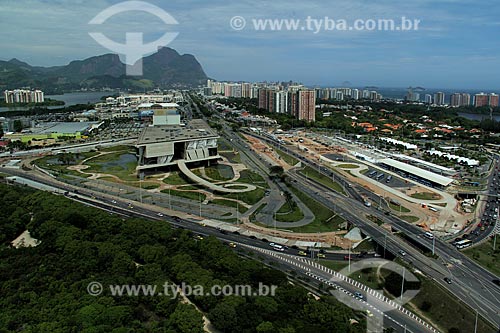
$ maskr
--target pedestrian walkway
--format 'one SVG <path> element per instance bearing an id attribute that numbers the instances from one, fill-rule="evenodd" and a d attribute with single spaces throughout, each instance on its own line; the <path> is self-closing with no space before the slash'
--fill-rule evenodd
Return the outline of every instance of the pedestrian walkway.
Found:
<path id="1" fill-rule="evenodd" d="M 226 184 L 224 188 L 224 186 L 217 185 L 210 182 L 198 176 L 191 171 L 186 165 L 184 161 L 178 161 L 177 165 L 178 165 L 180 171 L 187 177 L 195 182 L 200 185 L 208 188 L 211 190 L 220 192 L 225 193 L 241 193 L 251 191 L 256 189 L 257 187 L 253 185 L 240 183 L 230 184 Z M 238 188 L 230 188 L 236 185 Z M 239 188 L 244 186 L 246 188 Z"/>

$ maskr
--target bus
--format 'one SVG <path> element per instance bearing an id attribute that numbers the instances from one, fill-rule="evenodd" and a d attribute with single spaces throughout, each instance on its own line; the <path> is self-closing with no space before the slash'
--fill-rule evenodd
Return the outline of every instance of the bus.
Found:
<path id="1" fill-rule="evenodd" d="M 383 179 L 385 176 L 385 174 L 383 173 L 381 173 L 375 177 L 377 178 L 375 179 L 379 180 Z"/>
<path id="2" fill-rule="evenodd" d="M 392 176 L 390 175 L 389 175 L 386 180 L 386 183 L 388 183 L 392 180 Z"/>
<path id="3" fill-rule="evenodd" d="M 455 243 L 455 245 L 457 249 L 463 249 L 471 246 L 472 245 L 472 241 L 467 239 L 466 240 L 462 240 Z"/>
<path id="4" fill-rule="evenodd" d="M 285 247 L 279 244 L 273 243 L 268 244 L 275 250 L 278 251 L 282 252 L 285 251 Z"/>
<path id="5" fill-rule="evenodd" d="M 368 176 L 371 177 L 372 177 L 378 172 L 374 170 L 375 171 L 371 171 Z"/>

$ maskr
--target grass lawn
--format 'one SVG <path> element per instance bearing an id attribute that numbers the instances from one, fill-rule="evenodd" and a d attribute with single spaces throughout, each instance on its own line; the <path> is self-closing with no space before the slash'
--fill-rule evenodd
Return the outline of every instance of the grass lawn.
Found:
<path id="1" fill-rule="evenodd" d="M 307 166 L 302 170 L 301 169 L 300 173 L 316 181 L 337 192 L 341 193 L 345 195 L 346 194 L 340 184 L 336 182 L 333 182 L 331 178 L 324 175 L 320 174 L 315 170 Z"/>
<path id="2" fill-rule="evenodd" d="M 414 223 L 420 220 L 419 219 L 419 218 L 415 216 L 405 215 L 404 216 L 400 216 L 401 219 L 410 223 Z"/>
<path id="3" fill-rule="evenodd" d="M 232 151 L 233 149 L 232 145 L 225 139 L 221 138 L 219 138 L 218 141 L 218 151 Z"/>
<path id="4" fill-rule="evenodd" d="M 163 180 L 164 183 L 171 185 L 186 185 L 195 184 L 195 183 L 186 177 L 180 172 L 171 172 L 168 177 Z"/>
<path id="5" fill-rule="evenodd" d="M 278 149 L 274 148 L 274 149 L 276 152 L 281 158 L 284 161 L 288 164 L 292 166 L 296 165 L 299 161 L 299 160 Z"/>
<path id="6" fill-rule="evenodd" d="M 285 202 L 280 208 L 276 214 L 275 215 L 276 220 L 280 222 L 296 222 L 301 220 L 304 216 L 303 212 L 301 211 L 297 205 L 293 205 L 293 207 L 287 202 Z"/>
<path id="7" fill-rule="evenodd" d="M 307 225 L 301 227 L 289 228 L 287 229 L 295 232 L 306 233 L 327 232 L 336 231 L 341 223 L 343 223 L 345 220 L 339 216 L 331 217 L 334 216 L 334 212 L 320 203 L 312 199 L 312 198 L 293 187 L 288 187 L 304 204 L 308 206 L 310 210 L 314 213 L 315 217 L 314 221 Z"/>
<path id="8" fill-rule="evenodd" d="M 467 249 L 463 253 L 477 262 L 482 266 L 489 270 L 496 275 L 500 275 L 500 236 L 497 235 L 496 249 L 493 252 L 493 244 L 492 240 L 488 240 L 488 241 L 480 245 Z"/>
<path id="9" fill-rule="evenodd" d="M 225 152 L 221 153 L 220 154 L 220 155 L 228 159 L 229 162 L 234 163 L 241 163 L 241 158 L 239 153 Z"/>
<path id="10" fill-rule="evenodd" d="M 419 293 L 406 306 L 413 310 L 417 311 L 425 317 L 427 317 L 440 328 L 442 332 L 449 332 L 453 328 L 459 329 L 455 332 L 474 332 L 475 314 L 473 311 L 442 287 L 430 280 L 420 278 L 422 283 Z M 478 320 L 478 327 L 477 332 L 496 332 L 492 327 L 488 326 L 484 320 Z"/>
<path id="11" fill-rule="evenodd" d="M 220 194 L 216 194 L 218 195 L 225 198 L 229 198 L 233 199 L 240 200 L 250 205 L 253 205 L 260 201 L 264 196 L 265 194 L 265 190 L 261 188 L 257 188 L 256 190 L 239 193 L 232 193 L 226 194 L 222 193 Z"/>
<path id="12" fill-rule="evenodd" d="M 411 197 L 422 200 L 439 200 L 443 198 L 438 194 L 430 192 L 417 192 L 419 193 L 414 193 L 410 195 Z"/>
<path id="13" fill-rule="evenodd" d="M 198 192 L 182 191 L 170 189 L 170 194 L 176 196 L 197 201 L 203 201 L 206 199 L 206 195 L 202 193 Z M 169 193 L 168 189 L 160 191 L 163 193 Z"/>
<path id="14" fill-rule="evenodd" d="M 375 246 L 374 242 L 370 239 L 369 240 L 365 240 L 354 249 L 357 251 L 373 251 L 375 250 Z"/>
<path id="15" fill-rule="evenodd" d="M 474 332 L 475 313 L 446 290 L 431 280 L 422 277 L 418 277 L 421 282 L 420 291 L 410 302 L 405 305 L 410 310 L 434 323 L 443 332 L 449 332 L 453 328 L 460 329 L 455 332 Z M 350 277 L 372 288 L 379 289 L 384 288 L 384 283 L 377 278 L 375 269 L 368 269 L 352 273 Z M 324 266 L 339 271 L 346 267 L 349 263 L 336 261 L 320 260 L 320 263 Z M 477 332 L 496 332 L 493 328 L 487 325 L 485 321 L 479 319 Z M 386 277 L 389 272 L 382 268 L 382 276 Z"/>
<path id="16" fill-rule="evenodd" d="M 211 203 L 223 206 L 230 207 L 238 208 L 239 213 L 245 213 L 248 209 L 242 205 L 238 205 L 238 203 L 234 201 L 230 200 L 219 199 L 215 199 L 209 202 L 211 202 Z"/>
<path id="17" fill-rule="evenodd" d="M 227 187 L 230 187 L 228 188 L 235 189 L 245 189 L 248 187 L 244 185 L 232 185 Z"/>
<path id="18" fill-rule="evenodd" d="M 264 188 L 269 188 L 269 186 L 264 178 L 255 172 L 254 172 L 250 170 L 244 170 L 240 172 L 240 178 L 235 182 L 237 183 L 241 183 L 252 184 L 256 186 L 260 186 Z"/>
<path id="19" fill-rule="evenodd" d="M 339 271 L 341 270 L 348 265 L 348 262 L 341 262 L 337 261 L 325 260 L 320 259 L 319 262 L 322 265 L 335 271 Z"/>
<path id="20" fill-rule="evenodd" d="M 407 213 L 411 211 L 407 208 L 401 205 L 397 205 L 391 202 L 390 199 L 391 198 L 387 198 L 385 199 L 391 209 L 398 212 Z"/>
<path id="21" fill-rule="evenodd" d="M 341 165 L 337 165 L 336 167 L 346 169 L 355 169 L 359 168 L 359 166 L 354 164 L 339 164 Z"/>
<path id="22" fill-rule="evenodd" d="M 99 149 L 99 151 L 104 152 L 120 152 L 124 153 L 125 152 L 130 151 L 130 147 L 125 145 L 118 145 L 120 146 L 104 147 Z"/>

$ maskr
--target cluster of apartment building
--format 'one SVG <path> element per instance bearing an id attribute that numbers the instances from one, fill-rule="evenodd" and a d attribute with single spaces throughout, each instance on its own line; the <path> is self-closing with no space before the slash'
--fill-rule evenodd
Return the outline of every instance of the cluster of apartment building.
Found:
<path id="1" fill-rule="evenodd" d="M 241 83 L 221 82 L 208 80 L 203 92 L 204 96 L 221 95 L 228 97 L 247 98 L 253 98 L 258 99 L 258 107 L 273 112 L 291 114 L 300 120 L 315 121 L 315 108 L 316 100 L 357 100 L 364 99 L 374 101 L 382 100 L 382 95 L 376 91 L 355 89 L 351 88 L 321 88 L 309 89 L 302 85 L 294 82 L 278 83 Z"/>
<path id="2" fill-rule="evenodd" d="M 315 88 L 317 100 L 335 100 L 339 101 L 346 100 L 359 100 L 361 99 L 366 100 L 377 101 L 381 100 L 383 96 L 375 90 L 371 90 L 365 89 L 362 90 L 354 88 L 347 88 Z"/>
<path id="3" fill-rule="evenodd" d="M 44 92 L 40 90 L 34 90 L 17 89 L 13 90 L 4 90 L 4 99 L 7 104 L 22 103 L 40 103 L 44 102 Z"/>
<path id="4" fill-rule="evenodd" d="M 263 88 L 272 88 L 279 91 L 301 88 L 305 88 L 303 85 L 291 82 L 283 83 L 241 83 L 221 82 L 210 80 L 208 80 L 203 92 L 204 96 L 217 95 L 222 95 L 230 97 L 253 98 L 258 98 L 259 90 Z M 314 88 L 316 100 L 357 100 L 361 99 L 368 100 L 377 101 L 382 99 L 382 95 L 374 90 L 350 88 Z"/>
<path id="5" fill-rule="evenodd" d="M 286 90 L 279 90 L 274 87 L 264 88 L 259 89 L 258 96 L 258 107 L 271 112 L 291 114 L 300 120 L 315 121 L 316 99 L 316 95 L 314 90 L 303 88 L 299 86 L 291 86 Z"/>
<path id="6" fill-rule="evenodd" d="M 475 107 L 489 106 L 494 107 L 499 107 L 499 95 L 494 93 L 486 94 L 482 92 L 477 94 L 472 95 L 468 93 L 458 92 L 450 95 L 449 104 L 446 100 L 446 94 L 443 92 L 437 92 L 434 94 L 424 94 L 424 103 L 429 105 L 444 106 L 448 105 L 452 107 L 467 106 L 473 105 Z M 410 88 L 407 93 L 405 99 L 408 101 L 421 102 L 421 97 L 419 92 L 416 92 Z"/>
<path id="7" fill-rule="evenodd" d="M 474 95 L 474 106 L 477 107 L 485 106 L 498 107 L 499 105 L 499 95 L 494 93 L 486 94 L 481 92 L 481 93 Z"/>

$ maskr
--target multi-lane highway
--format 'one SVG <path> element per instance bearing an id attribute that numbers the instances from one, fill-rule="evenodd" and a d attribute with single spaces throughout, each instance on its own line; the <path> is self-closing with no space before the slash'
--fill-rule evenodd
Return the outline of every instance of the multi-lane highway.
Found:
<path id="1" fill-rule="evenodd" d="M 393 254 L 401 256 L 400 251 L 404 250 L 405 254 L 403 259 L 431 277 L 497 327 L 500 327 L 500 288 L 491 281 L 499 278 L 480 266 L 458 251 L 451 245 L 438 239 L 430 240 L 424 237 L 421 229 L 392 215 L 387 215 L 372 208 L 365 207 L 354 192 L 354 187 L 349 187 L 346 179 L 336 175 L 337 180 L 348 190 L 350 197 L 346 197 L 334 192 L 322 185 L 311 181 L 299 174 L 292 171 L 289 175 L 296 181 L 294 185 L 318 201 L 328 206 L 335 204 L 338 210 L 342 210 L 341 215 L 349 221 L 353 223 Z M 391 225 L 394 229 L 398 230 L 435 253 L 439 257 L 436 259 L 426 256 L 410 244 L 381 228 L 366 218 L 366 215 L 372 215 Z M 317 163 L 269 138 L 259 136 L 254 133 L 248 133 L 261 139 L 272 145 L 276 146 L 322 173 L 331 172 Z M 449 285 L 443 278 L 448 278 L 453 282 Z"/>
<path id="2" fill-rule="evenodd" d="M 317 285 L 327 283 L 341 291 L 342 295 L 348 298 L 348 305 L 356 304 L 355 309 L 370 309 L 376 314 L 375 318 L 367 317 L 367 321 L 386 327 L 392 327 L 398 332 L 436 332 L 433 328 L 417 317 L 394 302 L 392 302 L 361 285 L 336 273 L 337 278 L 332 279 L 332 272 L 311 261 L 320 256 L 326 260 L 345 260 L 345 254 L 333 253 L 322 253 L 318 251 L 306 251 L 294 248 L 284 247 L 283 251 L 275 252 L 268 242 L 254 237 L 243 237 L 237 232 L 230 232 L 207 227 L 199 221 L 168 216 L 142 205 L 136 205 L 132 207 L 128 201 L 121 198 L 115 198 L 87 189 L 83 189 L 59 182 L 53 179 L 41 177 L 26 172 L 9 169 L 1 170 L 13 174 L 17 182 L 36 188 L 65 195 L 74 200 L 116 214 L 168 221 L 173 227 L 188 229 L 200 236 L 214 236 L 229 244 L 233 243 L 258 252 L 273 260 L 277 260 L 289 270 L 312 279 L 311 283 Z M 364 254 L 360 256 L 351 255 L 351 261 L 373 257 L 373 255 Z M 300 259 L 310 259 L 308 262 Z M 364 297 L 355 296 L 360 294 Z"/>

